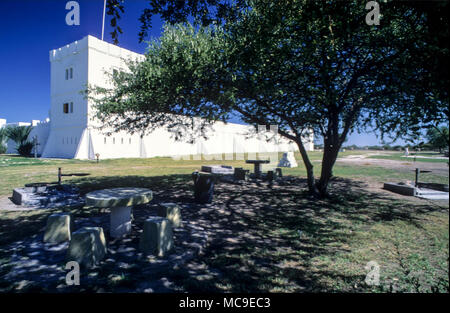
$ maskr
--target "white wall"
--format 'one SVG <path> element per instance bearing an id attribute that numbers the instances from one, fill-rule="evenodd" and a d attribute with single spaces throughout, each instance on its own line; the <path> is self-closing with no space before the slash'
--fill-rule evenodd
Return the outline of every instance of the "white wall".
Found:
<path id="1" fill-rule="evenodd" d="M 49 157 L 88 159 L 95 159 L 95 154 L 99 153 L 101 159 L 110 158 L 145 157 L 229 153 L 287 151 L 297 150 L 296 146 L 284 139 L 278 138 L 279 144 L 267 143 L 264 139 L 252 138 L 245 138 L 251 126 L 218 122 L 214 124 L 214 131 L 209 134 L 207 140 L 200 139 L 193 144 L 173 140 L 169 132 L 160 128 L 142 139 L 139 134 L 131 135 L 125 132 L 113 133 L 105 135 L 106 130 L 101 131 L 97 129 L 99 122 L 94 119 L 94 112 L 93 105 L 79 93 L 85 89 L 87 84 L 106 87 L 110 86 L 109 78 L 105 72 L 112 73 L 113 69 L 126 70 L 125 59 L 143 60 L 144 56 L 105 42 L 91 36 L 87 36 L 80 40 L 61 48 L 50 51 L 51 75 L 51 86 L 50 133 L 42 157 Z M 73 113 L 63 114 L 63 106 L 67 102 L 74 102 Z M 73 68 L 73 79 L 65 80 L 65 72 L 66 68 Z M 307 145 L 307 149 L 313 150 L 312 141 Z"/>
<path id="2" fill-rule="evenodd" d="M 35 125 L 30 133 L 28 140 L 33 142 L 33 139 L 36 135 L 38 144 L 37 147 L 37 154 L 41 156 L 45 147 L 49 136 L 50 128 L 50 124 L 51 123 L 43 121 L 45 122 L 34 123 Z M 33 152 L 34 154 L 34 150 L 33 148 Z"/>
<path id="3" fill-rule="evenodd" d="M 87 101 L 84 96 L 80 91 L 84 90 L 88 81 L 88 36 L 84 38 L 61 48 L 50 51 L 51 81 L 50 91 L 51 97 L 50 120 L 50 132 L 48 140 L 42 155 L 42 157 L 74 158 L 84 131 L 87 126 Z M 63 108 L 63 103 L 73 103 L 73 111 L 68 113 L 64 113 Z M 66 69 L 73 69 L 73 77 L 66 80 Z"/>
<path id="4" fill-rule="evenodd" d="M 39 156 L 41 154 L 46 144 L 50 129 L 50 125 L 49 121 L 32 120 L 31 123 L 26 122 L 6 123 L 6 119 L 0 119 L 0 127 L 15 126 L 31 126 L 33 127 L 28 138 L 28 141 L 32 141 L 34 136 L 37 136 L 38 143 L 37 152 Z M 7 149 L 6 154 L 17 154 L 17 144 L 8 138 L 7 143 Z M 34 148 L 33 151 L 34 154 Z"/>
<path id="5" fill-rule="evenodd" d="M 17 152 L 16 147 L 17 149 L 17 144 L 13 141 L 10 139 L 8 139 L 6 143 L 7 147 L 7 149 L 6 153 L 9 154 L 16 154 Z M 6 123 L 6 120 L 4 120 L 5 122 L 3 125 L 3 127 L 14 126 L 30 126 L 31 124 L 32 123 L 24 122 Z"/>
<path id="6" fill-rule="evenodd" d="M 202 154 L 209 155 L 214 158 L 216 154 L 218 159 L 222 159 L 222 153 L 230 154 L 230 159 L 236 159 L 243 156 L 244 153 L 257 153 L 274 152 L 297 151 L 297 146 L 291 142 L 279 136 L 276 137 L 277 142 L 267 142 L 265 136 L 256 136 L 247 138 L 248 133 L 252 131 L 252 126 L 241 125 L 230 123 L 226 124 L 219 122 L 215 122 L 212 130 L 207 133 L 207 139 L 200 138 L 193 144 L 186 142 L 186 140 L 176 141 L 166 129 L 158 129 L 141 139 L 137 134 L 131 135 L 125 132 L 113 133 L 109 136 L 105 135 L 106 130 L 101 131 L 94 129 L 89 130 L 91 136 L 93 153 L 99 153 L 101 158 L 144 157 L 169 156 L 185 156 Z M 77 158 L 87 158 L 88 142 L 83 142 L 84 152 L 77 155 Z M 232 156 L 234 152 L 242 156 L 236 155 Z M 269 135 L 274 135 L 267 132 L 265 133 Z"/>

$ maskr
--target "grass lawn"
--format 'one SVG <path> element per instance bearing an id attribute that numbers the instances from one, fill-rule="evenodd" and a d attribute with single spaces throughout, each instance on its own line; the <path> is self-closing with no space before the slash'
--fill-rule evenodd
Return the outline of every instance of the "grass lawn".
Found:
<path id="1" fill-rule="evenodd" d="M 13 188 L 20 187 L 27 183 L 46 182 L 53 182 L 57 181 L 58 166 L 62 168 L 63 174 L 74 173 L 90 173 L 88 177 L 80 178 L 75 176 L 63 177 L 63 181 L 76 184 L 85 192 L 102 188 L 123 185 L 123 179 L 127 183 L 126 176 L 139 176 L 146 177 L 179 174 L 189 174 L 200 168 L 204 164 L 225 164 L 253 170 L 253 165 L 237 160 L 230 161 L 204 160 L 175 160 L 171 158 L 164 158 L 160 157 L 144 159 L 114 159 L 102 160 L 98 163 L 90 160 L 39 159 L 7 155 L 0 155 L 0 196 L 10 196 Z M 336 164 L 333 174 L 339 177 L 365 179 L 378 182 L 396 180 L 414 180 L 414 172 L 406 173 L 374 166 L 361 166 Z M 306 177 L 306 170 L 300 157 L 297 153 L 298 168 L 283 169 L 283 174 Z M 424 173 L 420 176 L 427 182 L 442 183 L 448 183 L 448 176 L 443 176 L 430 173 Z M 309 153 L 310 158 L 315 166 L 315 176 L 320 175 L 320 163 L 322 152 L 315 151 Z M 365 151 L 348 151 L 339 153 L 339 157 L 345 157 L 351 155 L 368 153 Z M 97 186 L 97 177 L 110 177 L 114 178 L 103 182 L 105 186 Z M 121 180 L 115 180 L 119 176 Z M 373 158 L 378 156 L 369 156 Z M 139 184 L 139 181 L 133 183 Z"/>
<path id="2" fill-rule="evenodd" d="M 264 183 L 259 186 L 241 186 L 223 183 L 216 185 L 214 207 L 194 207 L 183 212 L 183 219 L 195 221 L 210 232 L 209 244 L 203 253 L 181 268 L 172 271 L 165 276 L 173 283 L 173 291 L 204 292 L 388 292 L 449 292 L 448 266 L 449 250 L 449 219 L 448 202 L 428 201 L 395 195 L 379 189 L 384 180 L 414 180 L 414 174 L 379 167 L 336 164 L 330 188 L 332 195 L 329 199 L 315 200 L 306 194 L 305 169 L 297 154 L 299 168 L 282 169 L 286 179 L 284 184 L 271 189 Z M 90 173 L 84 177 L 63 177 L 64 182 L 75 183 L 84 193 L 98 189 L 120 186 L 140 186 L 150 188 L 157 193 L 155 201 L 171 200 L 181 202 L 192 197 L 191 173 L 203 164 L 225 164 L 253 169 L 243 161 L 214 161 L 173 160 L 169 158 L 103 160 L 99 162 L 72 160 L 38 160 L 2 155 L 0 159 L 0 197 L 10 196 L 13 188 L 29 183 L 57 181 L 57 167 L 62 167 L 64 173 Z M 17 291 L 11 282 L 2 281 L 2 276 L 9 271 L 10 252 L 5 247 L 11 243 L 42 231 L 47 217 L 53 210 L 10 212 L 0 210 L 0 290 Z M 363 282 L 369 270 L 365 267 L 370 260 L 379 264 L 380 285 L 370 286 Z M 109 273 L 104 271 L 98 275 L 106 275 L 102 290 L 113 291 L 120 290 L 120 283 L 108 283 L 106 278 Z M 127 286 L 133 286 L 132 281 L 142 278 L 131 269 L 123 273 Z M 430 182 L 448 183 L 448 177 L 429 173 L 426 179 Z M 321 152 L 311 152 L 310 156 L 315 165 L 315 174 L 319 175 Z M 99 211 L 87 209 L 73 211 L 74 216 L 97 216 Z M 346 151 L 339 156 L 366 153 L 359 151 Z M 93 286 L 87 291 L 99 291 Z"/>
<path id="3" fill-rule="evenodd" d="M 418 162 L 444 163 L 448 163 L 449 159 L 448 158 L 442 159 L 435 158 L 437 157 L 443 157 L 443 155 L 438 153 L 430 153 L 432 152 L 426 153 L 427 152 L 422 153 L 410 154 L 410 157 L 406 157 L 404 156 L 404 152 L 400 153 L 390 153 L 390 155 L 376 155 L 370 156 L 370 158 L 381 159 L 395 160 L 399 161 Z M 414 158 L 414 155 L 418 156 L 416 157 L 418 158 Z"/>

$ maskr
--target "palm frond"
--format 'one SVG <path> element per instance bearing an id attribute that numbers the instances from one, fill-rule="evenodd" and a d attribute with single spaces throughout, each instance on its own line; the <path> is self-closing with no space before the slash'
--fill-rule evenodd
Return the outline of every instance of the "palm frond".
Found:
<path id="1" fill-rule="evenodd" d="M 25 143 L 27 140 L 32 128 L 31 126 L 10 126 L 6 128 L 6 133 L 7 137 L 15 142 L 19 145 Z"/>

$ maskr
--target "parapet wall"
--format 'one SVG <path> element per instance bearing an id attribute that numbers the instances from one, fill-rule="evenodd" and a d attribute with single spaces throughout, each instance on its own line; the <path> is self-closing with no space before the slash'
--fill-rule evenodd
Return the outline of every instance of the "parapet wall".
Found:
<path id="1" fill-rule="evenodd" d="M 40 121 L 34 120 L 30 123 L 26 123 L 24 122 L 12 123 L 8 125 L 21 126 L 32 126 L 32 130 L 28 138 L 28 141 L 33 141 L 33 139 L 36 135 L 39 145 L 37 147 L 37 154 L 41 155 L 44 148 L 48 138 L 50 130 L 50 121 Z M 6 144 L 7 148 L 6 154 L 17 154 L 17 144 L 9 138 Z M 0 125 L 0 127 L 4 126 L 8 126 L 6 120 L 2 120 L 6 122 Z"/>
<path id="2" fill-rule="evenodd" d="M 136 59 L 142 59 L 146 57 L 143 55 L 115 45 L 101 40 L 95 37 L 88 35 L 88 36 L 59 48 L 51 50 L 49 53 L 49 58 L 50 62 L 59 61 L 68 56 L 80 53 L 88 48 L 98 50 L 98 51 L 109 55 L 114 57 L 128 59 L 132 58 Z"/>

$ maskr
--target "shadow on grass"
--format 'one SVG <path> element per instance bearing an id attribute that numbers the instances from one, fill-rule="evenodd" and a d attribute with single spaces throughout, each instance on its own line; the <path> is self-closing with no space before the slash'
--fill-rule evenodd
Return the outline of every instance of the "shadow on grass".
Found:
<path id="1" fill-rule="evenodd" d="M 333 194 L 330 199 L 318 200 L 309 197 L 306 191 L 306 180 L 299 178 L 288 177 L 270 189 L 266 183 L 254 183 L 238 184 L 220 183 L 216 186 L 214 201 L 212 205 L 198 205 L 192 202 L 192 184 L 190 175 L 173 175 L 154 177 L 136 177 L 132 176 L 90 179 L 78 185 L 84 190 L 89 191 L 95 186 L 103 188 L 128 186 L 147 187 L 155 191 L 155 203 L 168 201 L 183 204 L 183 219 L 193 221 L 208 230 L 210 242 L 204 256 L 198 258 L 196 262 L 172 273 L 171 277 L 190 292 L 213 292 L 230 291 L 234 292 L 261 291 L 322 291 L 328 288 L 320 283 L 321 276 L 340 276 L 343 281 L 363 281 L 364 277 L 350 277 L 337 273 L 330 273 L 325 269 L 316 268 L 312 272 L 310 259 L 323 257 L 330 258 L 338 253 L 345 252 L 352 237 L 351 231 L 356 223 L 367 230 L 375 223 L 383 223 L 401 220 L 420 228 L 421 224 L 417 214 L 430 212 L 437 209 L 426 205 L 412 205 L 398 200 L 394 200 L 384 194 L 368 192 L 364 183 L 346 179 L 334 179 L 332 183 Z"/>
<path id="2" fill-rule="evenodd" d="M 333 195 L 328 199 L 318 200 L 310 197 L 306 191 L 306 181 L 300 178 L 285 177 L 271 188 L 264 182 L 231 183 L 221 182 L 216 185 L 213 203 L 204 205 L 194 203 L 192 193 L 193 184 L 190 175 L 169 175 L 152 177 L 132 176 L 92 177 L 70 180 L 78 186 L 83 194 L 94 190 L 128 186 L 150 188 L 154 193 L 153 206 L 167 201 L 181 204 L 183 220 L 204 228 L 207 232 L 209 244 L 203 253 L 181 267 L 167 272 L 165 277 L 173 283 L 177 290 L 192 292 L 270 292 L 335 291 L 322 279 L 340 280 L 351 286 L 364 280 L 364 276 L 341 273 L 319 265 L 312 260 L 334 258 L 337 254 L 351 251 L 354 231 L 368 229 L 375 223 L 389 223 L 401 220 L 420 229 L 421 225 L 420 214 L 442 209 L 426 205 L 414 205 L 391 198 L 385 194 L 366 191 L 365 183 L 352 180 L 335 178 L 332 182 Z M 28 216 L 5 216 L 0 222 L 0 245 L 43 230 L 46 218 L 52 212 L 46 211 Z M 102 213 L 93 209 L 84 208 L 71 212 L 78 216 L 88 216 Z M 123 270 L 129 279 L 130 289 L 137 283 L 131 271 Z M 367 291 L 362 288 L 350 291 Z M 22 230 L 17 234 L 16 227 Z"/>
<path id="3" fill-rule="evenodd" d="M 211 222 L 213 240 L 205 258 L 207 264 L 223 272 L 221 284 L 227 291 L 237 292 L 258 291 L 326 291 L 330 288 L 320 282 L 323 276 L 340 276 L 343 281 L 361 282 L 365 278 L 360 276 L 350 277 L 337 273 L 324 272 L 310 263 L 310 259 L 323 257 L 332 258 L 338 253 L 347 251 L 352 237 L 352 230 L 355 224 L 360 224 L 368 229 L 373 223 L 383 223 L 401 220 L 421 228 L 420 221 L 415 215 L 436 210 L 427 206 L 413 206 L 390 199 L 380 194 L 369 193 L 361 189 L 361 183 L 348 180 L 335 180 L 333 190 L 336 194 L 329 199 L 320 201 L 309 198 L 301 187 L 306 187 L 306 181 L 299 179 L 292 179 L 285 185 L 272 189 L 248 185 L 238 188 L 221 186 L 215 202 L 217 209 L 203 213 L 201 218 Z M 192 287 L 197 291 L 217 290 L 217 281 L 210 281 L 211 285 L 205 285 L 204 281 Z"/>

